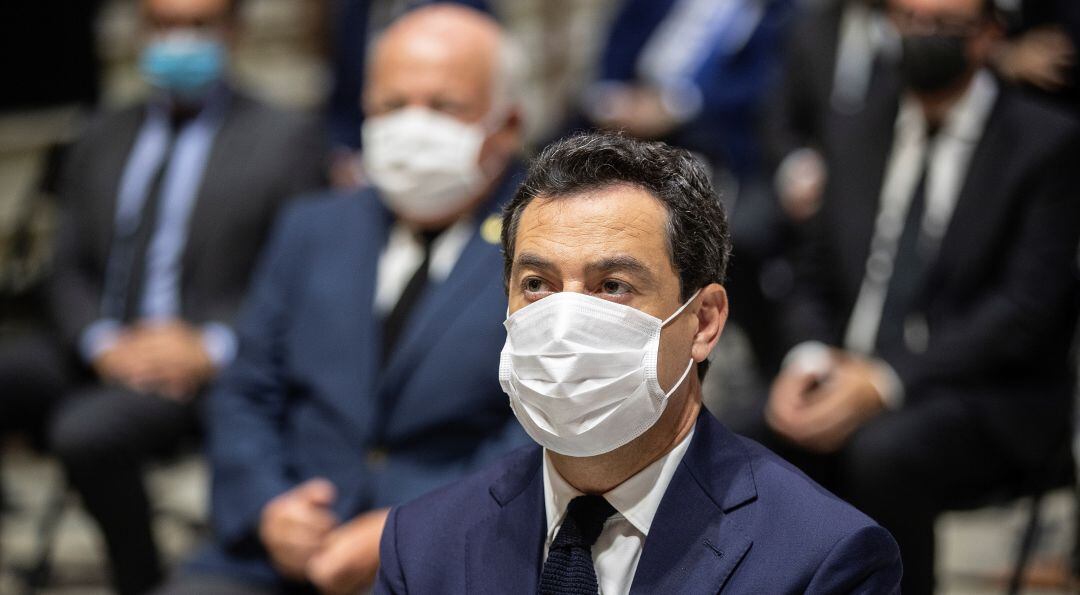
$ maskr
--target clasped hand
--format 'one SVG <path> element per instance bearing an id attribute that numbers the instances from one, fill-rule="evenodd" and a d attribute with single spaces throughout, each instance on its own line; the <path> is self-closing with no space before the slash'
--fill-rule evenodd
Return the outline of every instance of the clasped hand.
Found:
<path id="1" fill-rule="evenodd" d="M 312 479 L 278 496 L 263 508 L 259 529 L 259 535 L 276 569 L 285 577 L 295 581 L 309 581 L 323 593 L 331 595 L 353 594 L 373 584 L 379 561 L 378 546 L 388 513 L 387 509 L 371 510 L 342 525 L 331 510 L 336 497 L 336 490 L 328 480 Z"/>
<path id="2" fill-rule="evenodd" d="M 765 412 L 767 422 L 781 436 L 802 447 L 815 452 L 828 453 L 838 451 L 860 427 L 883 410 L 883 401 L 873 380 L 879 372 L 870 360 L 837 350 L 830 350 L 831 365 L 825 370 L 811 370 L 795 365 L 786 366 L 773 384 Z"/>
<path id="3" fill-rule="evenodd" d="M 166 322 L 141 323 L 124 329 L 118 337 L 114 345 L 101 354 L 93 363 L 96 371 L 103 380 L 129 388 L 137 392 L 159 394 L 171 399 L 183 401 L 191 398 L 201 386 L 211 378 L 215 371 L 214 365 L 206 351 L 199 330 L 182 321 L 175 320 Z"/>

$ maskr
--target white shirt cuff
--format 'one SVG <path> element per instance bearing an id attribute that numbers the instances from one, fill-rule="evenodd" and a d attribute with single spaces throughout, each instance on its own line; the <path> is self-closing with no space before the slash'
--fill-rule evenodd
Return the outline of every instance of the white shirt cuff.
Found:
<path id="1" fill-rule="evenodd" d="M 820 341 L 805 341 L 792 348 L 783 359 L 782 365 L 783 369 L 793 368 L 801 372 L 812 374 L 821 380 L 833 370 L 835 363 L 829 347 Z"/>
<path id="2" fill-rule="evenodd" d="M 219 370 L 231 363 L 237 354 L 237 337 L 231 328 L 221 323 L 209 323 L 202 326 L 202 340 L 205 351 L 213 364 Z"/>
<path id="3" fill-rule="evenodd" d="M 780 162 L 773 177 L 774 188 L 778 195 L 782 198 L 788 195 L 792 187 L 804 176 L 810 171 L 823 178 L 825 174 L 825 160 L 819 151 L 810 147 L 800 147 L 787 154 Z"/>
<path id="4" fill-rule="evenodd" d="M 77 345 L 78 351 L 84 362 L 91 365 L 103 353 L 116 345 L 122 330 L 122 324 L 116 319 L 99 319 L 86 327 L 80 334 Z"/>
<path id="5" fill-rule="evenodd" d="M 679 80 L 664 84 L 661 89 L 661 102 L 665 111 L 679 124 L 683 124 L 697 117 L 702 111 L 704 104 L 703 94 L 699 87 L 689 80 Z"/>
<path id="6" fill-rule="evenodd" d="M 890 410 L 898 410 L 903 406 L 905 399 L 905 391 L 901 380 L 893 368 L 883 360 L 875 358 L 870 361 L 876 373 L 871 376 L 870 381 L 878 392 L 885 407 Z"/>

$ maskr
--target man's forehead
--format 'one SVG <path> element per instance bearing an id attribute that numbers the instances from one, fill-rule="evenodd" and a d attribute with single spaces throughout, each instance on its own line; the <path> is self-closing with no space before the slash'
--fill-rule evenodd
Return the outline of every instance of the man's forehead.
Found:
<path id="1" fill-rule="evenodd" d="M 647 262 L 668 258 L 667 241 L 667 213 L 660 201 L 645 190 L 632 185 L 620 185 L 566 196 L 552 197 L 538 197 L 528 204 L 522 213 L 517 229 L 516 248 L 519 253 L 527 251 L 539 254 L 555 252 L 573 256 L 574 260 L 583 264 L 604 256 L 617 253 L 637 256 Z"/>
<path id="2" fill-rule="evenodd" d="M 455 33 L 442 33 L 438 35 L 422 35 L 422 31 L 408 31 L 382 40 L 377 44 L 372 63 L 374 68 L 402 61 L 408 61 L 423 65 L 430 64 L 463 68 L 474 65 L 476 71 L 488 71 L 496 50 L 487 43 L 462 37 Z"/>
<path id="3" fill-rule="evenodd" d="M 493 52 L 486 44 L 440 36 L 421 36 L 410 34 L 400 34 L 395 37 L 382 41 L 375 52 L 368 74 L 368 84 L 375 93 L 407 91 L 411 93 L 432 94 L 448 93 L 486 99 L 490 94 L 495 56 Z"/>
<path id="4" fill-rule="evenodd" d="M 419 9 L 408 14 L 392 25 L 377 41 L 373 54 L 373 70 L 385 65 L 394 68 L 402 61 L 408 61 L 420 66 L 430 65 L 457 70 L 489 73 L 499 47 L 501 32 L 497 24 L 488 17 L 470 9 L 446 5 Z"/>

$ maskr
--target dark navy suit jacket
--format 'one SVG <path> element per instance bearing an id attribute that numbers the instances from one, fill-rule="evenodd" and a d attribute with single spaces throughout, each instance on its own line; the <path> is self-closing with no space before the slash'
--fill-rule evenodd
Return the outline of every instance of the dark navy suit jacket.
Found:
<path id="1" fill-rule="evenodd" d="M 528 441 L 514 419 L 498 380 L 498 358 L 505 339 L 504 320 L 507 304 L 502 279 L 502 259 L 497 238 L 479 231 L 488 216 L 496 216 L 521 179 L 516 167 L 476 215 L 477 227 L 447 279 L 426 289 L 387 362 L 381 360 L 381 323 L 373 308 L 378 260 L 394 220 L 373 191 L 300 199 L 281 217 L 264 257 L 239 324 L 240 353 L 210 397 L 209 446 L 213 471 L 212 516 L 217 542 L 195 559 L 190 570 L 258 582 L 278 581 L 256 536 L 261 510 L 270 499 L 314 476 L 327 478 L 337 487 L 336 515 L 345 521 L 366 510 L 400 503 L 451 482 Z"/>
<path id="2" fill-rule="evenodd" d="M 690 445 L 663 498 L 648 534 L 630 593 L 863 593 L 877 595 L 898 592 L 901 569 L 898 547 L 888 532 L 761 446 L 726 430 L 708 411 L 702 411 Z M 546 528 L 541 448 L 533 446 L 522 448 L 470 478 L 391 511 L 381 542 L 381 564 L 376 593 L 534 593 L 541 570 Z"/>

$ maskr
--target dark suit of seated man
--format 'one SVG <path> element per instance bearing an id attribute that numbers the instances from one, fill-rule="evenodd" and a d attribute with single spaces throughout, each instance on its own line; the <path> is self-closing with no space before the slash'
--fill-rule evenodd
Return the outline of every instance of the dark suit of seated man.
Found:
<path id="1" fill-rule="evenodd" d="M 1073 384 L 1069 349 L 1077 318 L 1076 252 L 1080 230 L 1080 175 L 1075 165 L 1080 149 L 1080 127 L 1067 116 L 999 83 L 983 66 L 997 36 L 990 0 L 891 0 L 889 12 L 902 36 L 901 70 L 872 89 L 863 112 L 833 115 L 824 142 L 829 174 L 823 205 L 809 226 L 798 260 L 796 284 L 785 320 L 793 349 L 757 422 L 783 441 L 767 442 L 890 530 L 899 542 L 905 561 L 904 592 L 913 595 L 934 591 L 935 517 L 943 510 L 977 504 L 1001 488 L 1028 482 L 1035 474 L 1047 475 L 1051 455 L 1068 443 Z"/>
<path id="2" fill-rule="evenodd" d="M 514 160 L 520 148 L 520 128 L 501 29 L 488 15 L 461 6 L 432 6 L 412 11 L 391 26 L 376 44 L 365 91 L 364 158 L 375 188 L 300 201 L 281 218 L 267 248 L 239 325 L 240 351 L 210 399 L 210 453 L 213 470 L 212 516 L 217 539 L 166 588 L 169 593 L 309 592 L 312 585 L 326 593 L 355 593 L 374 582 L 380 536 L 387 508 L 446 484 L 527 441 L 506 404 L 494 365 L 506 334 L 500 326 L 507 302 L 496 272 L 500 266 L 498 214 L 521 178 Z"/>
<path id="3" fill-rule="evenodd" d="M 142 463 L 197 433 L 202 393 L 235 352 L 234 321 L 262 246 L 280 206 L 296 194 L 311 191 L 321 183 L 325 156 L 321 132 L 316 119 L 274 108 L 232 90 L 226 64 L 236 23 L 236 4 L 227 0 L 200 1 L 144 0 L 139 5 L 143 41 L 140 69 L 154 90 L 148 101 L 95 117 L 67 157 L 59 194 L 63 207 L 50 290 L 53 320 L 63 347 L 54 357 L 58 366 L 73 361 L 69 374 L 62 374 L 63 396 L 48 424 L 49 445 L 62 461 L 69 479 L 104 535 L 116 590 L 123 595 L 147 592 L 163 575 L 151 525 L 151 505 L 142 480 Z"/>
<path id="4" fill-rule="evenodd" d="M 701 405 L 701 378 L 729 311 L 723 280 L 729 247 L 725 215 L 701 165 L 688 152 L 616 136 L 581 135 L 551 145 L 539 156 L 503 217 L 504 273 L 509 294 L 508 333 L 500 364 L 500 380 L 519 422 L 539 445 L 522 448 L 477 474 L 392 511 L 383 535 L 377 593 L 795 593 L 896 593 L 902 571 L 897 546 L 888 532 L 759 445 L 729 432 Z"/>

